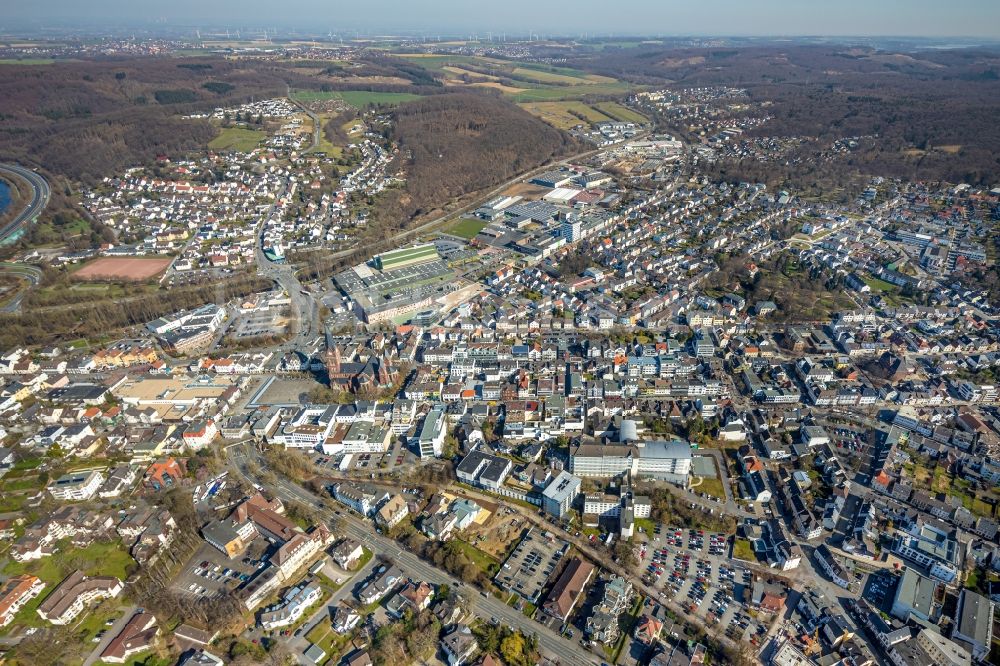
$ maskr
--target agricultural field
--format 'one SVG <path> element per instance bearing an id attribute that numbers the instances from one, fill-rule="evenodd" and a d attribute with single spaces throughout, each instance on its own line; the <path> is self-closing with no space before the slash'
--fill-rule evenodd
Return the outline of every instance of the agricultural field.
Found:
<path id="1" fill-rule="evenodd" d="M 209 142 L 208 147 L 213 150 L 224 151 L 230 151 L 249 152 L 255 149 L 267 136 L 264 131 L 233 127 L 222 129 L 220 134 Z"/>
<path id="2" fill-rule="evenodd" d="M 533 87 L 512 95 L 514 102 L 520 102 L 554 100 L 577 99 L 590 95 L 623 95 L 632 90 L 628 84 L 620 82 L 610 84 L 599 84 L 547 87 L 549 86 Z"/>
<path id="3" fill-rule="evenodd" d="M 317 91 L 297 91 L 292 94 L 293 98 L 304 103 L 337 99 L 357 108 L 362 108 L 370 104 L 385 105 L 394 105 L 418 99 L 420 95 L 411 93 L 393 92 L 379 92 L 355 90 L 353 91 L 331 91 L 327 92 Z"/>
<path id="4" fill-rule="evenodd" d="M 582 124 L 591 124 L 613 119 L 594 107 L 578 101 L 562 101 L 560 102 L 541 102 L 523 103 L 518 105 L 530 113 L 559 129 L 569 129 Z"/>
<path id="5" fill-rule="evenodd" d="M 526 79 L 526 80 L 545 84 L 570 85 L 589 85 L 595 83 L 585 78 L 544 71 L 540 71 L 522 67 L 517 67 L 511 73 L 516 77 Z"/>
<path id="6" fill-rule="evenodd" d="M 47 65 L 56 63 L 54 59 L 40 58 L 26 58 L 24 59 L 0 59 L 0 65 L 23 65 L 28 66 Z"/>
<path id="7" fill-rule="evenodd" d="M 617 121 L 624 122 L 632 122 L 638 124 L 643 124 L 648 122 L 647 118 L 639 113 L 617 102 L 601 102 L 593 105 L 594 108 Z"/>
<path id="8" fill-rule="evenodd" d="M 494 58 L 459 55 L 405 54 L 399 56 L 440 76 L 447 86 L 491 87 L 500 91 L 517 102 L 576 99 L 589 95 L 619 95 L 628 92 L 630 86 L 613 78 L 591 74 L 576 69 L 532 63 L 515 62 Z M 467 82 L 464 78 L 471 78 L 476 82 Z"/>

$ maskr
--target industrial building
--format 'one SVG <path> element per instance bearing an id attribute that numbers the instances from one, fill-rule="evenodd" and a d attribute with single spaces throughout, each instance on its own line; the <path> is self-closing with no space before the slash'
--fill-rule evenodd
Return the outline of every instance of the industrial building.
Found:
<path id="1" fill-rule="evenodd" d="M 391 270 L 434 261 L 440 258 L 436 246 L 430 243 L 413 247 L 399 249 L 376 255 L 374 261 L 376 268 L 382 271 Z"/>

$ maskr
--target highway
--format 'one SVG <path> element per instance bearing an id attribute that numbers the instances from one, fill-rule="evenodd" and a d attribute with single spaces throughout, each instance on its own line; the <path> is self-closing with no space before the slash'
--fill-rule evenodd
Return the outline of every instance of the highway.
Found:
<path id="1" fill-rule="evenodd" d="M 50 196 L 49 184 L 36 172 L 18 165 L 8 164 L 0 164 L 0 173 L 27 181 L 32 189 L 32 199 L 20 214 L 0 229 L 0 243 L 7 240 L 28 223 L 34 220 L 39 213 L 47 206 Z"/>
<path id="2" fill-rule="evenodd" d="M 406 572 L 416 578 L 435 584 L 447 584 L 476 607 L 474 614 L 484 618 L 493 617 L 527 635 L 536 634 L 540 648 L 547 654 L 567 663 L 578 664 L 599 664 L 601 660 L 580 645 L 533 621 L 514 608 L 493 597 L 485 598 L 475 590 L 404 549 L 397 543 L 374 532 L 371 524 L 355 517 L 345 508 L 338 516 L 323 504 L 322 498 L 279 476 L 275 484 L 268 486 L 268 490 L 283 501 L 293 501 L 310 507 L 328 521 L 340 520 L 343 526 L 343 533 L 361 542 L 378 555 L 392 560 Z M 232 469 L 252 483 L 261 483 L 258 479 L 252 478 L 247 471 L 247 462 L 252 459 L 259 464 L 263 463 L 250 442 L 228 447 Z"/>
<path id="3" fill-rule="evenodd" d="M 10 263 L 0 263 L 0 274 L 4 274 L 13 275 L 29 282 L 32 287 L 38 285 L 41 280 L 42 274 L 41 269 L 33 265 L 26 264 Z M 30 287 L 24 287 L 14 297 L 0 308 L 0 312 L 5 313 L 14 313 L 19 311 L 24 297 Z"/>

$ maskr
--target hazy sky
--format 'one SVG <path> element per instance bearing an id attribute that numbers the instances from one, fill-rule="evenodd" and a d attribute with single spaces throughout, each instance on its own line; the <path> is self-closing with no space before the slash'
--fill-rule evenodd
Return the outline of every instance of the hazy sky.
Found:
<path id="1" fill-rule="evenodd" d="M 1000 0 L 568 0 L 170 0 L 5 0 L 0 19 L 0 29 L 27 21 L 52 24 L 72 21 L 94 25 L 105 21 L 119 25 L 156 21 L 185 26 L 294 26 L 321 32 L 353 29 L 437 33 L 505 31 L 509 34 L 541 33 L 575 35 L 584 32 L 595 34 L 704 35 L 858 35 L 957 36 L 1000 38 Z"/>

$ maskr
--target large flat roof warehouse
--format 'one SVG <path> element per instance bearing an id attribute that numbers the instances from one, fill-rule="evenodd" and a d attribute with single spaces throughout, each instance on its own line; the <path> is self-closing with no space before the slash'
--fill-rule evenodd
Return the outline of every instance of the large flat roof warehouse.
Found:
<path id="1" fill-rule="evenodd" d="M 239 387 L 241 379 L 217 376 L 210 377 L 201 376 L 193 378 L 173 378 L 147 377 L 128 380 L 112 392 L 126 404 L 154 408 L 162 418 L 181 418 L 204 401 L 217 401 L 228 391 Z"/>
<path id="2" fill-rule="evenodd" d="M 425 244 L 408 248 L 404 248 L 380 254 L 374 257 L 376 267 L 380 270 L 389 270 L 415 264 L 424 263 L 440 259 L 435 244 Z"/>

